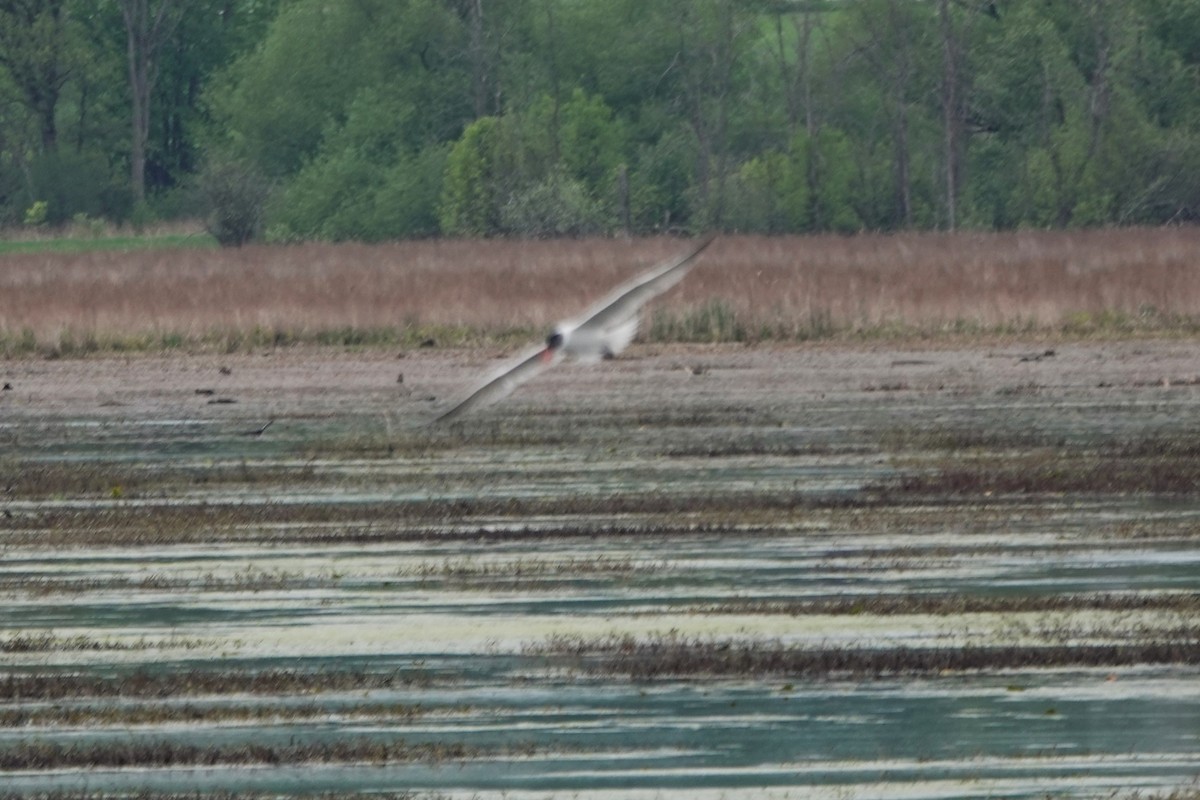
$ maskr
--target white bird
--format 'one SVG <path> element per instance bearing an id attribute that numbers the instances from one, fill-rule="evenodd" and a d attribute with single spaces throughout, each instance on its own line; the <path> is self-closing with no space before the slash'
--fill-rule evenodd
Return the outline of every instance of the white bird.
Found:
<path id="1" fill-rule="evenodd" d="M 491 375 L 469 395 L 436 418 L 434 422 L 449 421 L 473 409 L 500 399 L 544 369 L 566 358 L 587 362 L 614 357 L 628 346 L 636 334 L 641 310 L 646 303 L 675 285 L 684 277 L 694 260 L 716 237 L 710 236 L 701 241 L 685 254 L 655 267 L 634 279 L 618 287 L 578 317 L 559 323 L 546 338 L 545 344 L 524 352 Z"/>

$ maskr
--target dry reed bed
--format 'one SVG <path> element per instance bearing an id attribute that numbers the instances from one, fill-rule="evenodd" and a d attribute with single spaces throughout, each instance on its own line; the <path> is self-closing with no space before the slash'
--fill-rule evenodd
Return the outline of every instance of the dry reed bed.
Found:
<path id="1" fill-rule="evenodd" d="M 95 346 L 159 346 L 206 341 L 232 346 L 328 336 L 330 342 L 406 341 L 382 330 L 456 331 L 493 336 L 534 329 L 579 311 L 616 284 L 687 246 L 682 241 L 662 237 L 632 241 L 601 239 L 570 241 L 443 240 L 374 245 L 257 246 L 234 250 L 178 249 L 5 256 L 0 262 L 0 334 L 8 351 L 90 341 Z M 850 330 L 919 330 L 1066 327 L 1085 332 L 1089 327 L 1194 326 L 1190 321 L 1200 308 L 1200 232 L 1186 227 L 1095 231 L 780 237 L 722 237 L 701 258 L 692 276 L 666 300 L 658 335 L 686 339 L 761 337 L 803 338 Z"/>

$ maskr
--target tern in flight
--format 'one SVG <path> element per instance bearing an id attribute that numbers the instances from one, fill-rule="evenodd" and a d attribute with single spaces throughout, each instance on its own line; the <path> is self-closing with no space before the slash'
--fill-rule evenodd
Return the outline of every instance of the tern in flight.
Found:
<path id="1" fill-rule="evenodd" d="M 685 275 L 697 256 L 711 243 L 715 236 L 709 236 L 695 245 L 685 254 L 655 267 L 634 279 L 618 287 L 580 316 L 558 324 L 548 336 L 544 344 L 522 353 L 489 377 L 470 394 L 433 421 L 440 422 L 452 420 L 473 409 L 497 401 L 544 369 L 566 358 L 587 362 L 614 357 L 628 346 L 637 332 L 640 311 L 645 304 L 678 283 Z"/>

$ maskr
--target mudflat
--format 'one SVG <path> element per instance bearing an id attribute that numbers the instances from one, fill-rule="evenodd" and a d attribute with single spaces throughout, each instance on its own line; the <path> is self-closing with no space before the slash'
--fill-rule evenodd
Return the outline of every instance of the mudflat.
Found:
<path id="1" fill-rule="evenodd" d="M 1157 398 L 1165 392 L 1186 392 L 1200 381 L 1200 345 L 1188 338 L 1129 341 L 995 341 L 973 347 L 941 343 L 929 347 L 823 343 L 808 345 L 636 345 L 620 358 L 597 366 L 564 365 L 544 374 L 501 403 L 476 415 L 476 421 L 501 422 L 510 416 L 543 411 L 569 415 L 602 409 L 637 411 L 705 406 L 784 414 L 800 423 L 810 400 L 864 394 L 981 396 L 1015 392 L 1098 398 L 1135 391 Z M 15 359 L 0 363 L 0 377 L 10 388 L 0 394 L 0 409 L 9 420 L 84 414 L 103 418 L 146 415 L 184 415 L 234 421 L 341 413 L 390 416 L 397 425 L 422 424 L 500 365 L 511 352 L 502 349 L 349 351 L 300 347 L 255 353 L 100 356 L 81 359 Z"/>

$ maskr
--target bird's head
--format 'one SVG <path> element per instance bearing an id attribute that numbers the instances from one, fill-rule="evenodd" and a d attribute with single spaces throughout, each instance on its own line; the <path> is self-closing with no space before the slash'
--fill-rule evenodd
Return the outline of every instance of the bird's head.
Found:
<path id="1" fill-rule="evenodd" d="M 546 346 L 542 353 L 542 359 L 547 362 L 551 360 L 559 349 L 563 346 L 565 338 L 564 334 L 560 329 L 555 329 L 546 339 Z"/>

